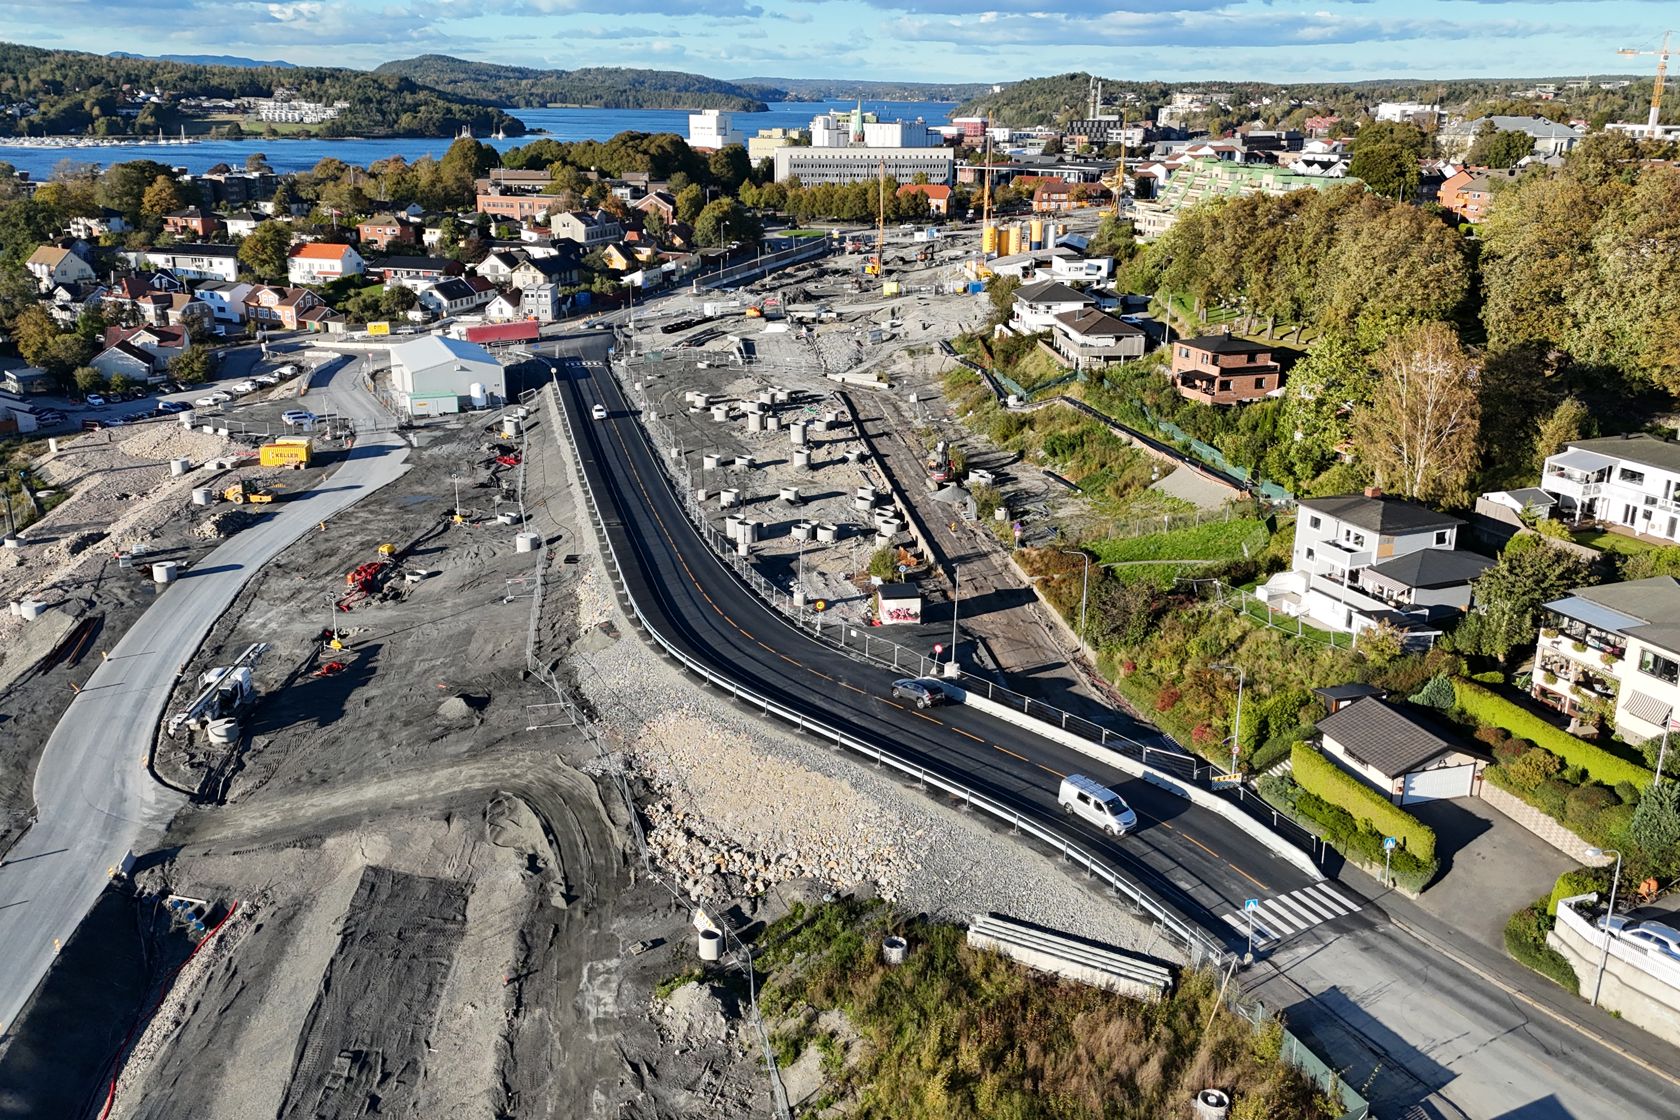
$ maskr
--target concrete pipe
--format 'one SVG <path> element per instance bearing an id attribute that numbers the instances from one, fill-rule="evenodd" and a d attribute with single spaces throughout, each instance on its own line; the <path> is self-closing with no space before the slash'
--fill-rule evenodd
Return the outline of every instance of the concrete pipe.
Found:
<path id="1" fill-rule="evenodd" d="M 884 963 L 894 966 L 904 963 L 908 947 L 905 939 L 898 936 L 888 936 L 882 940 L 882 958 Z"/>
<path id="2" fill-rule="evenodd" d="M 838 538 L 838 527 L 830 523 L 825 523 L 815 526 L 816 540 L 821 543 L 834 543 Z"/>
<path id="3" fill-rule="evenodd" d="M 180 423 L 187 429 L 194 427 L 195 418 L 193 412 L 191 410 L 179 414 Z"/>
<path id="4" fill-rule="evenodd" d="M 818 419 L 810 422 L 810 429 L 815 433 L 825 433 L 830 429 L 827 420 Z"/>
<path id="5" fill-rule="evenodd" d="M 214 502 L 215 498 L 213 489 L 206 487 L 193 488 L 191 496 L 191 503 L 196 506 L 211 506 Z"/>
<path id="6" fill-rule="evenodd" d="M 713 405 L 710 410 L 712 418 L 715 422 L 726 422 L 728 419 L 728 409 L 726 405 Z"/>
<path id="7" fill-rule="evenodd" d="M 211 742 L 224 745 L 234 743 L 240 736 L 240 727 L 238 721 L 232 718 L 223 718 L 210 721 L 206 726 L 206 734 Z"/>
<path id="8" fill-rule="evenodd" d="M 46 609 L 46 604 L 32 600 L 22 600 L 17 603 L 17 614 L 25 620 L 33 620 L 41 616 Z"/>
<path id="9" fill-rule="evenodd" d="M 169 462 L 171 477 L 180 477 L 185 475 L 190 468 L 191 461 L 186 458 L 171 458 Z"/>
<path id="10" fill-rule="evenodd" d="M 21 538 L 7 533 L 4 537 L 0 537 L 0 547 L 7 549 L 15 549 L 20 548 L 22 543 Z"/>
<path id="11" fill-rule="evenodd" d="M 738 504 L 739 498 L 739 489 L 725 489 L 720 492 L 720 506 L 725 509 L 732 508 Z"/>
<path id="12" fill-rule="evenodd" d="M 791 534 L 793 538 L 797 541 L 805 542 L 811 540 L 814 528 L 811 522 L 799 522 L 792 527 Z"/>
<path id="13" fill-rule="evenodd" d="M 496 518 L 499 524 L 508 525 L 515 525 L 519 523 L 520 517 L 518 511 L 502 511 L 497 513 Z"/>
<path id="14" fill-rule="evenodd" d="M 744 520 L 741 516 L 732 515 L 725 518 L 725 536 L 731 540 L 738 540 L 740 536 L 740 530 Z"/>
<path id="15" fill-rule="evenodd" d="M 1001 523 L 1010 521 L 1010 511 L 1006 506 L 1000 505 L 994 511 L 994 520 Z"/>
<path id="16" fill-rule="evenodd" d="M 1193 1102 L 1193 1115 L 1196 1120 L 1226 1120 L 1229 1113 L 1230 1101 L 1228 1094 L 1218 1089 L 1204 1089 L 1197 1094 Z"/>
<path id="17" fill-rule="evenodd" d="M 751 543 L 743 536 L 736 541 L 736 555 L 740 557 L 746 557 L 750 555 Z"/>
<path id="18" fill-rule="evenodd" d="M 697 502 L 702 503 L 706 502 L 712 494 L 707 488 L 698 488 L 695 492 Z"/>
<path id="19" fill-rule="evenodd" d="M 790 486 L 780 488 L 779 495 L 779 499 L 784 502 L 792 504 L 798 504 L 801 500 L 799 488 Z"/>
<path id="20" fill-rule="evenodd" d="M 791 444 L 796 447 L 805 447 L 807 436 L 807 426 L 805 422 L 797 421 L 789 425 Z"/>
<path id="21" fill-rule="evenodd" d="M 541 543 L 541 536 L 534 532 L 522 532 L 516 535 L 516 552 L 527 553 L 537 551 Z"/>
<path id="22" fill-rule="evenodd" d="M 716 962 L 721 959 L 723 943 L 722 935 L 719 931 L 711 929 L 703 929 L 698 932 L 698 953 L 700 961 L 709 962 Z"/>
<path id="23" fill-rule="evenodd" d="M 152 580 L 158 584 L 169 584 L 177 578 L 178 566 L 176 562 L 167 561 L 155 563 L 151 566 Z"/>
<path id="24" fill-rule="evenodd" d="M 748 543 L 756 543 L 761 539 L 762 523 L 756 520 L 744 520 L 740 528 L 741 539 Z"/>
<path id="25" fill-rule="evenodd" d="M 809 451 L 803 450 L 796 450 L 793 454 L 793 465 L 796 469 L 805 470 L 811 469 L 811 455 Z"/>
<path id="26" fill-rule="evenodd" d="M 509 416 L 502 419 L 502 427 L 503 435 L 509 437 L 517 437 L 520 431 L 520 420 L 515 417 Z"/>
<path id="27" fill-rule="evenodd" d="M 773 432 L 779 431 L 781 426 L 781 422 L 779 417 L 774 415 L 768 415 L 765 422 L 766 431 Z"/>
<path id="28" fill-rule="evenodd" d="M 762 433 L 764 429 L 765 416 L 761 413 L 755 412 L 747 414 L 747 431 L 750 433 Z"/>
<path id="29" fill-rule="evenodd" d="M 706 470 L 715 470 L 719 468 L 721 461 L 720 455 L 713 453 L 709 453 L 702 456 L 702 467 Z"/>
<path id="30" fill-rule="evenodd" d="M 793 605 L 797 607 L 802 607 L 806 605 L 807 601 L 807 594 L 804 588 L 800 586 L 796 586 L 792 589 L 791 596 Z"/>

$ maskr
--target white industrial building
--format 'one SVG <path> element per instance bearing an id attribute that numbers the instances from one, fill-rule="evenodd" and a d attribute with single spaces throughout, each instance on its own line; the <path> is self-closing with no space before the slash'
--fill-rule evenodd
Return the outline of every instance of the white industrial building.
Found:
<path id="1" fill-rule="evenodd" d="M 694 148 L 719 149 L 731 145 L 745 143 L 744 133 L 734 127 L 730 113 L 714 109 L 708 109 L 688 115 L 688 144 Z"/>
<path id="2" fill-rule="evenodd" d="M 484 348 L 476 344 L 439 335 L 430 335 L 392 347 L 390 351 L 390 380 L 397 407 L 410 416 L 451 414 L 461 411 L 464 399 L 473 407 L 483 407 L 506 399 L 506 384 L 503 366 Z"/>
<path id="3" fill-rule="evenodd" d="M 815 147 L 782 147 L 773 153 L 774 176 L 778 181 L 796 177 L 805 185 L 853 183 L 876 180 L 882 173 L 900 183 L 908 183 L 921 173 L 929 184 L 950 185 L 954 182 L 955 162 L 953 152 L 947 148 L 915 148 Z"/>

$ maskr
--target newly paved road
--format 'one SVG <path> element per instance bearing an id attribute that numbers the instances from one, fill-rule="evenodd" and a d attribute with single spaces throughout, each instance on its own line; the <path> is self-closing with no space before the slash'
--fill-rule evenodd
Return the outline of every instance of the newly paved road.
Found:
<path id="1" fill-rule="evenodd" d="M 543 349 L 557 351 L 568 416 L 631 595 L 659 631 L 689 654 L 747 687 L 956 779 L 1059 829 L 1150 888 L 1168 904 L 1235 948 L 1243 941 L 1227 919 L 1246 897 L 1260 897 L 1276 934 L 1247 981 L 1357 1087 L 1363 1087 L 1383 1117 L 1551 1120 L 1618 1120 L 1629 1115 L 1673 1115 L 1676 1084 L 1663 1046 L 1587 1009 L 1563 992 L 1522 994 L 1545 983 L 1507 962 L 1463 952 L 1453 929 L 1433 926 L 1405 900 L 1377 900 L 1345 881 L 1314 887 L 1298 870 L 1221 818 L 1014 727 L 961 708 L 917 712 L 887 698 L 891 676 L 810 640 L 774 615 L 712 557 L 675 502 L 622 389 L 601 364 L 608 341 L 585 336 Z M 1139 831 L 1116 842 L 1056 813 L 1058 775 L 1071 770 L 1089 773 L 1118 787 L 1144 818 Z M 610 411 L 605 422 L 588 419 L 596 402 Z"/>
<path id="2" fill-rule="evenodd" d="M 13 1023 L 51 964 L 58 945 L 68 939 L 107 883 L 108 871 L 132 851 L 141 851 L 180 805 L 180 799 L 158 784 L 144 767 L 149 746 L 178 673 L 243 585 L 266 563 L 305 532 L 403 474 L 407 445 L 391 431 L 377 431 L 390 420 L 358 386 L 357 365 L 342 361 L 325 368 L 306 399 L 351 417 L 362 432 L 346 461 L 320 487 L 273 506 L 262 519 L 222 544 L 160 596 L 109 651 L 109 658 L 91 675 L 47 742 L 35 779 L 36 821 L 0 866 L 0 1033 Z"/>

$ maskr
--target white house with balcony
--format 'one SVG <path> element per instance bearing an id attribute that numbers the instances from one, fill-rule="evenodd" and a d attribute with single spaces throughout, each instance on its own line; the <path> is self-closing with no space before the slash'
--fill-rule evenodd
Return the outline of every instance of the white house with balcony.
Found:
<path id="1" fill-rule="evenodd" d="M 1058 316 L 1073 313 L 1096 304 L 1091 297 L 1059 281 L 1047 280 L 1020 287 L 1015 294 L 1010 327 L 1022 335 L 1054 330 Z"/>
<path id="2" fill-rule="evenodd" d="M 1596 520 L 1644 535 L 1680 543 L 1680 441 L 1641 434 L 1576 441 L 1544 461 L 1539 489 L 1556 499 L 1560 516 L 1570 520 Z"/>
<path id="3" fill-rule="evenodd" d="M 1586 706 L 1613 703 L 1613 724 L 1625 740 L 1642 741 L 1660 736 L 1680 707 L 1680 582 L 1667 575 L 1640 580 L 1576 589 L 1569 596 L 1545 605 L 1536 651 L 1531 690 L 1536 698 L 1573 716 Z"/>
<path id="4" fill-rule="evenodd" d="M 1486 566 L 1484 559 L 1456 551 L 1460 519 L 1387 495 L 1374 488 L 1359 494 L 1300 500 L 1291 570 L 1275 575 L 1256 590 L 1256 596 L 1273 610 L 1323 629 L 1356 635 L 1379 624 L 1390 624 L 1418 641 L 1431 641 L 1440 634 L 1439 622 L 1469 607 L 1471 582 Z"/>

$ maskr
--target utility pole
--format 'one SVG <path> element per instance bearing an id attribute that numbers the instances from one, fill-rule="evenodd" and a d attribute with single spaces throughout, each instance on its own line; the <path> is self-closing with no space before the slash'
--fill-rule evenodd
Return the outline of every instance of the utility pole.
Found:
<path id="1" fill-rule="evenodd" d="M 953 563 L 953 576 L 954 584 L 952 634 L 950 651 L 951 655 L 947 675 L 953 677 L 957 674 L 957 654 L 956 650 L 958 637 L 958 617 L 960 602 L 960 567 Z"/>

